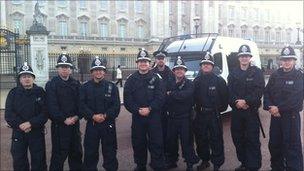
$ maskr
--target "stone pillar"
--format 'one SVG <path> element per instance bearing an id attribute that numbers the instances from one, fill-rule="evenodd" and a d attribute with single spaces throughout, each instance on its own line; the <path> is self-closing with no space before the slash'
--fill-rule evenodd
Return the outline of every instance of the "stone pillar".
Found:
<path id="1" fill-rule="evenodd" d="M 44 87 L 46 82 L 49 80 L 49 61 L 48 52 L 47 35 L 43 34 L 31 34 L 30 37 L 31 50 L 31 54 L 30 65 L 31 65 L 36 76 L 35 83 L 40 86 Z"/>
<path id="2" fill-rule="evenodd" d="M 177 35 L 181 35 L 184 34 L 182 28 L 183 30 L 182 25 L 183 27 L 182 23 L 183 25 L 182 18 L 182 3 L 181 1 L 177 1 Z"/>
<path id="3" fill-rule="evenodd" d="M 0 23 L 0 27 L 6 27 L 6 1 L 0 1 L 0 16 L 1 14 Z"/>
<path id="4" fill-rule="evenodd" d="M 163 2 L 155 1 L 150 1 L 150 26 L 151 40 L 149 41 L 160 41 L 159 39 L 165 38 L 169 36 L 169 1 L 161 1 Z"/>
<path id="5" fill-rule="evenodd" d="M 44 30 L 32 30 L 34 25 L 26 33 L 29 35 L 30 39 L 30 50 L 31 56 L 29 61 L 32 68 L 36 76 L 35 83 L 40 86 L 44 87 L 46 83 L 49 79 L 49 68 L 48 47 L 48 42 L 47 37 L 49 33 L 46 29 Z"/>

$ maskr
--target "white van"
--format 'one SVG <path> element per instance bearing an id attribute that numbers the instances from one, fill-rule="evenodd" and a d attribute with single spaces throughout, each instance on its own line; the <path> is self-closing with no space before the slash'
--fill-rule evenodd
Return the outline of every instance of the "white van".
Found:
<path id="1" fill-rule="evenodd" d="M 204 33 L 198 36 L 201 36 L 197 39 L 195 35 L 185 35 L 173 37 L 168 38 L 163 41 L 158 50 L 159 51 L 167 51 L 167 64 L 172 68 L 174 61 L 177 56 L 181 56 L 185 61 L 188 70 L 186 74 L 187 78 L 193 80 L 198 74 L 200 70 L 199 64 L 202 58 L 208 50 L 214 57 L 214 64 L 215 62 L 214 72 L 221 75 L 226 81 L 230 70 L 235 67 L 239 65 L 238 57 L 237 56 L 238 50 L 241 45 L 246 44 L 250 47 L 252 55 L 253 55 L 251 64 L 261 68 L 261 62 L 258 49 L 256 43 L 252 41 L 239 38 L 224 37 L 220 36 L 216 33 Z"/>

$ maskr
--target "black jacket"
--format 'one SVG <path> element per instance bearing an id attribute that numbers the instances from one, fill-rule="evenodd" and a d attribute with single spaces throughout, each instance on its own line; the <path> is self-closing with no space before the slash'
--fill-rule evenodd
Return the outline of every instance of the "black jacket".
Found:
<path id="1" fill-rule="evenodd" d="M 78 81 L 71 77 L 66 81 L 62 80 L 59 76 L 55 76 L 51 81 L 47 82 L 46 86 L 47 102 L 49 113 L 50 118 L 53 122 L 60 123 L 64 123 L 65 119 L 69 117 L 77 115 L 81 120 L 81 116 L 79 112 L 79 91 L 80 85 L 79 81 Z"/>
<path id="2" fill-rule="evenodd" d="M 282 68 L 280 68 L 270 76 L 269 81 L 265 89 L 264 98 L 264 108 L 265 110 L 269 110 L 269 106 L 276 106 L 279 108 L 279 112 L 289 112 L 294 111 L 298 112 L 302 110 L 303 106 L 303 75 L 300 70 L 293 69 L 292 71 L 288 72 L 284 72 Z"/>
<path id="3" fill-rule="evenodd" d="M 160 77 L 156 74 L 150 71 L 146 74 L 143 75 L 138 72 L 140 71 L 136 71 L 136 72 L 129 76 L 127 80 L 126 81 L 124 89 L 124 104 L 127 110 L 133 114 L 135 115 L 139 115 L 138 110 L 142 107 L 149 107 L 153 110 L 150 112 L 159 111 L 160 111 L 164 102 L 165 93 L 163 84 Z"/>
<path id="4" fill-rule="evenodd" d="M 152 70 L 153 73 L 158 74 L 162 77 L 162 80 L 166 90 L 168 90 L 170 87 L 170 82 L 174 80 L 175 78 L 174 74 L 168 66 L 165 66 L 165 67 L 164 71 L 159 71 L 156 65 Z"/>
<path id="5" fill-rule="evenodd" d="M 249 106 L 250 109 L 256 109 L 256 110 L 260 107 L 261 103 L 261 99 L 264 91 L 265 83 L 263 74 L 261 70 L 255 66 L 251 66 L 245 71 L 241 70 L 239 67 L 232 70 L 229 75 L 228 78 L 229 98 L 229 102 L 230 106 L 234 109 L 237 109 L 235 101 L 238 99 L 244 99 Z"/>
<path id="6" fill-rule="evenodd" d="M 193 94 L 194 88 L 193 83 L 189 80 L 185 78 L 180 82 L 176 83 L 175 79 L 171 81 L 169 91 L 171 92 L 168 96 L 168 100 L 167 104 L 168 104 L 169 117 L 176 118 L 183 118 L 190 117 L 191 111 L 192 111 L 193 101 Z"/>
<path id="7" fill-rule="evenodd" d="M 120 109 L 120 102 L 118 89 L 116 85 L 108 81 L 104 80 L 103 80 L 98 83 L 94 82 L 94 80 L 90 80 L 81 86 L 80 91 L 80 110 L 85 119 L 89 121 L 92 120 L 93 115 L 97 113 L 102 113 L 107 115 L 107 116 L 106 120 L 113 121 L 114 121 L 117 116 L 119 115 Z"/>
<path id="8" fill-rule="evenodd" d="M 16 87 L 11 90 L 8 95 L 6 100 L 5 113 L 5 119 L 10 126 L 14 129 L 20 130 L 19 129 L 19 125 L 25 122 L 29 121 L 32 126 L 32 129 L 36 129 L 43 128 L 45 123 L 47 122 L 47 110 L 46 105 L 45 92 L 43 88 L 39 87 L 34 84 L 33 88 L 31 89 L 25 89 L 21 86 Z"/>
<path id="9" fill-rule="evenodd" d="M 196 111 L 199 112 L 199 111 L 201 107 L 206 108 L 210 108 L 217 109 L 218 112 L 222 112 L 226 110 L 228 106 L 228 88 L 225 81 L 222 77 L 218 76 L 213 73 L 209 73 L 211 74 L 201 74 L 197 77 L 194 80 L 194 94 Z"/>

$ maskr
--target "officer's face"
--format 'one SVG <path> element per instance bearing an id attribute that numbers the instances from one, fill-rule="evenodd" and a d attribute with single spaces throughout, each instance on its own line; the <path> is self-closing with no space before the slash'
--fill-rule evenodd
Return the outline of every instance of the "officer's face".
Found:
<path id="1" fill-rule="evenodd" d="M 185 69 L 180 67 L 181 68 L 175 68 L 173 72 L 174 72 L 175 76 L 178 78 L 183 78 L 185 76 L 186 70 Z"/>
<path id="2" fill-rule="evenodd" d="M 68 66 L 59 66 L 57 70 L 59 75 L 64 78 L 70 77 L 69 76 L 71 73 L 71 68 Z"/>
<path id="3" fill-rule="evenodd" d="M 157 66 L 162 67 L 165 65 L 165 62 L 164 58 L 157 58 L 156 61 Z"/>
<path id="4" fill-rule="evenodd" d="M 240 65 L 249 65 L 251 57 L 248 55 L 243 55 L 239 57 Z"/>
<path id="5" fill-rule="evenodd" d="M 213 65 L 209 63 L 204 63 L 201 65 L 201 69 L 203 73 L 211 73 L 213 69 Z"/>
<path id="6" fill-rule="evenodd" d="M 102 69 L 94 69 L 92 72 L 92 74 L 93 78 L 99 80 L 103 79 L 105 75 L 105 71 Z"/>
<path id="7" fill-rule="evenodd" d="M 19 77 L 21 85 L 25 88 L 31 88 L 33 86 L 34 78 L 31 74 L 24 74 L 20 75 L 20 79 Z"/>
<path id="8" fill-rule="evenodd" d="M 138 69 L 141 71 L 145 71 L 149 70 L 150 62 L 146 60 L 141 60 L 137 62 Z"/>
<path id="9" fill-rule="evenodd" d="M 285 70 L 289 70 L 288 71 L 292 69 L 293 69 L 293 68 L 295 65 L 295 60 L 291 58 L 285 58 L 287 59 L 282 59 L 280 60 L 282 68 Z"/>

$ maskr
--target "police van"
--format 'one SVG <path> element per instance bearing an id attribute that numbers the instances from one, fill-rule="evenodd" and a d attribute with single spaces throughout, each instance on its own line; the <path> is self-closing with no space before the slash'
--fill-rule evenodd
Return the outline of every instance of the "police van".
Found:
<path id="1" fill-rule="evenodd" d="M 250 48 L 253 56 L 251 59 L 251 64 L 261 68 L 261 62 L 258 49 L 256 43 L 252 41 L 239 38 L 226 37 L 220 36 L 216 33 L 203 33 L 199 35 L 192 35 L 194 34 L 177 36 L 164 39 L 158 50 L 159 51 L 167 51 L 167 57 L 166 62 L 171 69 L 174 64 L 174 60 L 179 56 L 183 58 L 188 69 L 186 77 L 192 80 L 199 74 L 200 70 L 199 64 L 203 56 L 208 52 L 212 54 L 214 58 L 214 72 L 219 75 L 220 75 L 227 81 L 228 75 L 232 68 L 239 66 L 239 63 L 237 55 L 239 47 L 244 44 L 247 44 Z"/>

